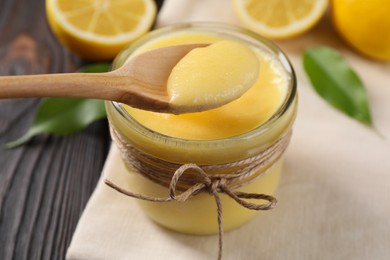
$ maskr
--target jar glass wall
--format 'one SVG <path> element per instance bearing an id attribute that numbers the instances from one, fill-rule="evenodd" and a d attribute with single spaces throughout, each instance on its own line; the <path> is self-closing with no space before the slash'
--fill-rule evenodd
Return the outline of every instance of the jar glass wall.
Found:
<path id="1" fill-rule="evenodd" d="M 202 37 L 206 34 L 216 38 L 227 38 L 239 41 L 254 48 L 258 48 L 272 56 L 272 60 L 277 61 L 288 78 L 287 92 L 282 102 L 276 111 L 262 124 L 243 133 L 237 135 L 209 140 L 197 140 L 173 137 L 148 128 L 136 120 L 121 104 L 114 102 L 106 102 L 107 114 L 111 128 L 121 136 L 126 143 L 153 158 L 177 164 L 186 164 L 191 163 L 203 166 L 226 164 L 249 158 L 260 153 L 268 148 L 289 131 L 295 118 L 297 98 L 295 75 L 290 63 L 281 50 L 271 42 L 251 32 L 239 28 L 226 25 L 201 23 L 193 24 L 176 25 L 154 31 L 146 35 L 119 54 L 114 63 L 114 69 L 119 67 L 128 59 L 140 51 L 144 51 L 154 47 L 154 42 L 158 42 L 168 45 L 172 43 L 172 35 L 176 44 L 185 43 L 196 38 L 201 42 L 209 41 L 210 37 Z M 146 214 L 156 222 L 170 229 L 191 234 L 210 234 L 219 232 L 216 220 L 217 213 L 214 198 L 206 193 L 201 193 L 184 202 L 177 202 L 159 203 L 137 200 Z M 224 230 L 236 228 L 254 217 L 257 213 L 241 206 L 228 196 L 221 194 L 221 199 L 223 207 L 223 226 Z M 271 162 L 265 175 L 246 186 L 239 188 L 240 191 L 274 194 L 279 181 L 283 159 Z M 137 173 L 131 165 L 125 163 L 132 181 L 126 185 L 131 191 L 148 196 L 161 197 L 166 197 L 168 193 L 167 188 L 148 179 Z M 192 37 L 179 36 L 184 34 Z"/>

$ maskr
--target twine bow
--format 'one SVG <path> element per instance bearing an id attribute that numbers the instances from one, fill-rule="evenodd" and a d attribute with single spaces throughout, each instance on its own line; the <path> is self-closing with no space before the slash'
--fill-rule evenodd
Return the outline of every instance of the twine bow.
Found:
<path id="1" fill-rule="evenodd" d="M 202 168 L 195 164 L 184 164 L 175 171 L 169 186 L 169 197 L 163 198 L 151 197 L 126 191 L 113 183 L 107 179 L 104 181 L 108 186 L 125 195 L 135 198 L 153 202 L 166 202 L 175 201 L 184 202 L 193 196 L 201 192 L 206 191 L 215 198 L 217 209 L 217 217 L 219 238 L 218 259 L 222 259 L 223 245 L 223 236 L 222 213 L 222 205 L 219 193 L 224 193 L 236 201 L 236 202 L 245 207 L 252 210 L 268 210 L 274 208 L 277 202 L 275 198 L 269 195 L 252 193 L 248 193 L 231 190 L 227 185 L 227 180 L 224 178 L 218 178 L 214 179 L 207 175 Z M 183 192 L 179 194 L 176 193 L 177 184 L 181 176 L 189 169 L 193 169 L 202 179 L 202 181 L 192 186 Z M 267 200 L 269 203 L 261 204 L 250 203 L 241 199 L 248 199 Z"/>

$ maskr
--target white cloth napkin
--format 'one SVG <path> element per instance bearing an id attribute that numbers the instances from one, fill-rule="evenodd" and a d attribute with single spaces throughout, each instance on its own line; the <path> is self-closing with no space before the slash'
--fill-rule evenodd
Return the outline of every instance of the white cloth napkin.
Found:
<path id="1" fill-rule="evenodd" d="M 297 74 L 299 86 L 299 113 L 295 124 L 292 142 L 287 152 L 283 176 L 276 196 L 279 202 L 277 208 L 259 216 L 243 227 L 225 234 L 224 259 L 390 259 L 390 85 L 390 65 L 366 59 L 353 52 L 342 43 L 333 30 L 328 19 L 325 20 L 309 33 L 295 39 L 278 43 L 291 59 Z M 190 236 L 169 231 L 155 224 L 146 217 L 138 207 L 135 200 L 124 196 L 110 189 L 100 181 L 80 220 L 67 253 L 67 259 L 160 259 L 181 260 L 216 259 L 218 236 Z M 315 93 L 302 69 L 302 55 L 305 48 L 318 44 L 326 44 L 340 50 L 362 78 L 366 85 L 376 127 L 384 137 L 330 107 Z M 166 0 L 158 18 L 158 27 L 178 22 L 199 21 L 215 21 L 238 24 L 229 0 Z M 117 150 L 112 147 L 102 174 L 117 182 L 125 183 L 128 176 L 125 172 Z"/>

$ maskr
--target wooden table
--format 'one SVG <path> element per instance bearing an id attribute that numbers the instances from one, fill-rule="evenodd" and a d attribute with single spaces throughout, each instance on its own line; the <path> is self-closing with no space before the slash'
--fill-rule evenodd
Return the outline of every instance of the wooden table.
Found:
<path id="1" fill-rule="evenodd" d="M 110 142 L 106 119 L 95 123 L 80 133 L 66 137 L 56 137 L 45 135 L 35 138 L 26 145 L 13 149 L 5 149 L 4 144 L 22 135 L 28 129 L 40 99 L 21 99 L 19 100 L 0 100 L 0 259 L 64 259 L 66 251 L 79 218 L 97 182 L 109 148 Z M 48 27 L 45 14 L 44 0 L 0 0 L 0 75 L 12 75 L 69 72 L 77 70 L 84 62 L 61 46 Z M 157 1 L 159 8 L 163 1 Z"/>

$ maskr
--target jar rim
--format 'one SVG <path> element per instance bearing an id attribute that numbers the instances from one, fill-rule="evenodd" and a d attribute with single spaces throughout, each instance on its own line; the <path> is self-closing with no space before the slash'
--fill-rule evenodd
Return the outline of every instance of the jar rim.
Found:
<path id="1" fill-rule="evenodd" d="M 172 142 L 178 144 L 182 143 L 188 145 L 192 144 L 197 145 L 201 144 L 209 146 L 217 145 L 222 142 L 236 141 L 240 139 L 247 139 L 257 135 L 261 135 L 273 126 L 289 109 L 293 105 L 297 92 L 297 81 L 295 72 L 290 61 L 284 52 L 272 41 L 264 37 L 249 30 L 236 26 L 228 24 L 213 22 L 194 22 L 192 23 L 187 23 L 175 24 L 160 28 L 150 32 L 137 40 L 130 45 L 117 56 L 113 63 L 113 67 L 119 62 L 118 58 L 122 55 L 128 56 L 139 47 L 149 41 L 165 33 L 195 28 L 198 29 L 212 29 L 229 31 L 249 37 L 265 46 L 274 53 L 281 63 L 284 70 L 288 73 L 289 77 L 286 95 L 282 103 L 276 111 L 262 124 L 246 132 L 228 137 L 217 139 L 197 140 L 199 139 L 188 139 L 170 136 L 153 130 L 140 123 L 129 114 L 127 112 L 119 102 L 113 101 L 109 101 L 122 118 L 134 128 L 151 139 L 157 138 L 167 143 L 171 143 Z"/>

